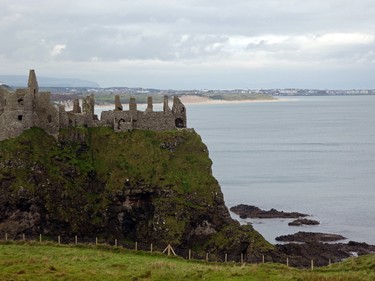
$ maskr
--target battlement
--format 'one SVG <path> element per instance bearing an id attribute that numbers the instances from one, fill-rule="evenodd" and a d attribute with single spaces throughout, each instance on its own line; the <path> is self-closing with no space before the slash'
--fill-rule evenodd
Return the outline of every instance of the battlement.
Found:
<path id="1" fill-rule="evenodd" d="M 123 110 L 123 107 L 118 96 L 115 97 L 116 102 L 114 110 L 107 111 L 103 111 L 101 115 L 100 122 L 103 125 L 113 126 L 114 131 L 123 131 L 135 129 L 152 130 L 170 130 L 178 128 L 186 128 L 186 108 L 178 98 L 174 97 L 172 110 L 169 108 L 167 95 L 165 96 L 164 101 L 163 111 L 153 111 L 152 97 L 148 97 L 147 107 L 145 111 L 141 111 L 137 110 L 137 105 L 134 98 L 131 98 L 129 102 L 129 110 Z"/>
<path id="2" fill-rule="evenodd" d="M 70 111 L 66 111 L 64 106 L 60 105 L 53 105 L 50 100 L 51 92 L 39 92 L 37 78 L 34 70 L 29 70 L 28 89 L 17 89 L 15 93 L 10 93 L 0 88 L 0 140 L 18 136 L 25 130 L 32 127 L 39 127 L 45 130 L 49 134 L 57 137 L 60 129 L 68 127 L 86 127 L 109 126 L 117 132 L 129 131 L 134 129 L 151 130 L 157 131 L 164 130 L 171 130 L 181 128 L 186 128 L 187 124 L 186 113 L 186 108 L 178 97 L 174 97 L 172 109 L 170 109 L 168 102 L 168 96 L 164 96 L 163 111 L 154 111 L 153 106 L 152 97 L 148 97 L 147 107 L 145 111 L 138 111 L 135 98 L 130 98 L 128 110 L 123 110 L 119 95 L 115 97 L 115 105 L 114 110 L 102 111 L 100 121 L 94 112 L 95 106 L 94 95 L 87 96 L 82 101 L 82 107 L 79 100 L 73 100 L 73 109 Z"/>

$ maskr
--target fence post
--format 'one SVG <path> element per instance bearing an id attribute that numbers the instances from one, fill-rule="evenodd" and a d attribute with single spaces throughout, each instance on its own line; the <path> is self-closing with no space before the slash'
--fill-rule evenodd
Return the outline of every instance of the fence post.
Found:
<path id="1" fill-rule="evenodd" d="M 262 262 L 264 265 L 265 261 L 265 257 L 266 256 L 262 255 Z"/>
<path id="2" fill-rule="evenodd" d="M 77 246 L 78 242 L 78 238 L 76 234 L 75 236 L 75 243 Z"/>
<path id="3" fill-rule="evenodd" d="M 286 266 L 289 267 L 289 258 L 287 256 L 286 261 Z"/>
<path id="4" fill-rule="evenodd" d="M 209 258 L 209 253 L 207 251 L 206 256 L 206 262 L 208 262 Z"/>
<path id="5" fill-rule="evenodd" d="M 62 243 L 61 242 L 61 238 L 59 234 L 58 236 L 58 244 Z"/>
<path id="6" fill-rule="evenodd" d="M 241 253 L 241 265 L 242 265 L 244 260 L 243 259 L 243 253 Z"/>
<path id="7" fill-rule="evenodd" d="M 228 256 L 226 252 L 225 255 L 224 262 L 226 263 L 228 259 L 227 260 Z"/>
<path id="8" fill-rule="evenodd" d="M 328 264 L 328 266 L 331 266 L 331 259 L 329 259 Z"/>
<path id="9" fill-rule="evenodd" d="M 173 249 L 171 245 L 169 243 L 165 249 L 164 248 L 163 255 L 166 251 L 169 257 L 170 256 L 172 252 L 175 257 L 176 255 L 176 254 Z"/>
<path id="10" fill-rule="evenodd" d="M 22 234 L 22 238 L 24 242 L 25 240 L 25 234 Z"/>
<path id="11" fill-rule="evenodd" d="M 138 242 L 135 242 L 135 249 L 137 252 L 138 248 Z"/>
<path id="12" fill-rule="evenodd" d="M 42 243 L 42 234 L 40 234 L 39 237 L 39 242 Z"/>
<path id="13" fill-rule="evenodd" d="M 118 244 L 117 239 L 115 239 L 115 245 L 117 248 Z"/>
<path id="14" fill-rule="evenodd" d="M 6 242 L 8 239 L 8 235 L 9 234 L 5 233 L 5 238 Z"/>
<path id="15" fill-rule="evenodd" d="M 151 242 L 150 247 L 150 251 L 152 254 L 153 250 L 153 244 Z"/>
<path id="16" fill-rule="evenodd" d="M 311 260 L 311 270 L 314 270 L 314 262 L 315 261 Z"/>
<path id="17" fill-rule="evenodd" d="M 188 255 L 188 259 L 191 260 L 191 249 L 189 249 Z"/>

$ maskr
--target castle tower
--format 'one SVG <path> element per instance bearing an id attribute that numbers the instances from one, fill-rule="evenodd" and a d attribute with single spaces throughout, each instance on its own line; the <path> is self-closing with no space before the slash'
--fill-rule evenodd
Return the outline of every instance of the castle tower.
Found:
<path id="1" fill-rule="evenodd" d="M 186 128 L 187 126 L 186 109 L 184 105 L 180 100 L 178 97 L 174 96 L 173 101 L 173 103 L 172 112 L 175 119 L 175 126 L 178 128 Z"/>
<path id="2" fill-rule="evenodd" d="M 71 112 L 76 113 L 81 113 L 82 111 L 79 103 L 79 99 L 74 99 L 73 102 L 73 111 Z"/>
<path id="3" fill-rule="evenodd" d="M 147 100 L 147 105 L 146 112 L 153 112 L 153 100 L 151 96 L 149 96 Z"/>
<path id="4" fill-rule="evenodd" d="M 131 97 L 129 100 L 129 110 L 132 120 L 136 121 L 138 119 L 137 112 L 137 105 L 136 101 L 134 97 Z"/>
<path id="5" fill-rule="evenodd" d="M 28 84 L 28 88 L 30 93 L 34 98 L 38 95 L 39 89 L 37 80 L 35 72 L 34 68 L 33 70 L 32 68 L 29 72 Z"/>
<path id="6" fill-rule="evenodd" d="M 166 94 L 164 97 L 163 108 L 163 112 L 165 113 L 169 113 L 171 111 L 170 108 L 168 104 L 168 97 Z"/>
<path id="7" fill-rule="evenodd" d="M 94 96 L 92 93 L 91 95 L 86 97 L 83 99 L 82 110 L 86 115 L 90 116 L 90 118 L 94 118 L 94 104 L 95 104 L 94 100 Z"/>
<path id="8" fill-rule="evenodd" d="M 0 87 L 0 115 L 4 112 L 5 102 L 5 91 L 4 89 Z"/>
<path id="9" fill-rule="evenodd" d="M 123 109 L 123 107 L 121 103 L 119 95 L 115 95 L 115 111 L 122 111 Z"/>

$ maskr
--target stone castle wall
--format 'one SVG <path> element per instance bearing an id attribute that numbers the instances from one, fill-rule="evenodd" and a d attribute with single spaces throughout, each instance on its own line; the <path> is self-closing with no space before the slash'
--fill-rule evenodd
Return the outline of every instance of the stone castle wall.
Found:
<path id="1" fill-rule="evenodd" d="M 179 99 L 175 96 L 172 111 L 169 107 L 168 102 L 168 97 L 164 97 L 164 104 L 163 111 L 153 111 L 152 98 L 149 96 L 147 109 L 144 111 L 138 111 L 137 106 L 134 99 L 130 99 L 129 106 L 129 110 L 125 111 L 119 108 L 123 108 L 116 97 L 117 103 L 114 110 L 101 112 L 101 124 L 112 126 L 115 131 L 125 131 L 134 129 L 153 130 L 157 131 L 164 130 L 172 130 L 178 128 L 186 128 L 186 111 L 185 107 Z"/>
<path id="2" fill-rule="evenodd" d="M 100 120 L 94 113 L 94 96 L 92 95 L 82 99 L 82 108 L 78 100 L 74 100 L 73 111 L 66 111 L 63 105 L 56 106 L 50 103 L 50 92 L 39 92 L 38 85 L 34 69 L 29 71 L 28 89 L 17 89 L 15 93 L 10 93 L 0 87 L 0 141 L 9 138 L 18 136 L 25 130 L 32 127 L 39 127 L 45 130 L 49 134 L 57 137 L 59 130 L 68 127 L 86 127 L 109 126 L 113 128 L 115 132 L 129 131 L 134 129 L 153 130 L 157 131 L 162 130 L 171 130 L 179 128 L 186 128 L 187 123 L 186 118 L 186 109 L 182 102 L 174 96 L 172 110 L 168 104 L 168 97 L 164 97 L 164 102 L 163 111 L 153 111 L 152 97 L 148 98 L 147 110 L 143 111 L 137 110 L 137 105 L 135 99 L 131 98 L 129 102 L 129 110 L 124 110 L 120 100 L 119 96 L 115 96 L 115 110 L 103 111 Z"/>
<path id="3" fill-rule="evenodd" d="M 39 127 L 43 129 L 50 134 L 56 136 L 59 130 L 58 111 L 50 102 L 50 93 L 39 93 L 35 74 L 34 70 L 30 70 L 28 89 L 17 89 L 13 94 L 2 89 L 0 96 L 0 140 L 1 140 L 20 135 L 25 130 L 34 126 Z"/>

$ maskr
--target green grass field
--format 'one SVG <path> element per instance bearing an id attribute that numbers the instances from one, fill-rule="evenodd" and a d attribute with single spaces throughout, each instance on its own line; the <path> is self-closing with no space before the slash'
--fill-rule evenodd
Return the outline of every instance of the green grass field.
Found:
<path id="1" fill-rule="evenodd" d="M 313 271 L 306 269 L 302 270 L 288 267 L 278 264 L 227 264 L 209 263 L 197 261 L 189 261 L 174 257 L 168 257 L 159 253 L 136 252 L 117 247 L 81 245 L 75 246 L 28 242 L 27 243 L 3 242 L 0 246 L 0 280 L 102 280 L 230 280 L 375 280 L 375 255 L 366 256 L 350 259 L 341 263 L 322 268 L 317 268 Z"/>

